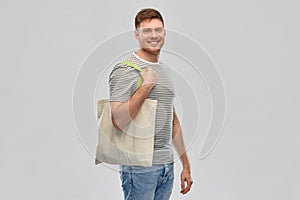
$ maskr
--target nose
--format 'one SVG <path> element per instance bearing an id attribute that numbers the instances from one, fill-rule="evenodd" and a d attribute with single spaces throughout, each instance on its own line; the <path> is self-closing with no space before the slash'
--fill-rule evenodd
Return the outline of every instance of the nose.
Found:
<path id="1" fill-rule="evenodd" d="M 156 38 L 158 35 L 155 30 L 152 30 L 150 37 Z"/>

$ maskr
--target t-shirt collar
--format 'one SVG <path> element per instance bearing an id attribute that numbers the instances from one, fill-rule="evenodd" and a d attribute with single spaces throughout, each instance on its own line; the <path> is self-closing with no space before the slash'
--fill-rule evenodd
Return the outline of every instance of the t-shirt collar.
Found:
<path id="1" fill-rule="evenodd" d="M 135 57 L 143 62 L 150 64 L 159 64 L 159 62 L 151 62 L 147 61 L 142 58 L 139 57 L 139 55 L 138 57 L 134 51 L 133 54 Z"/>

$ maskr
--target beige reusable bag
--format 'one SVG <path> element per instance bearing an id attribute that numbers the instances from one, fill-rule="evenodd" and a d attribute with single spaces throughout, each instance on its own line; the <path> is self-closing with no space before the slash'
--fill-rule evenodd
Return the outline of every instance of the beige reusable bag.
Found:
<path id="1" fill-rule="evenodd" d="M 98 144 L 96 154 L 95 164 L 98 164 L 102 162 L 110 164 L 119 165 L 142 166 L 152 166 L 154 146 L 155 120 L 157 100 L 146 99 L 136 117 L 125 127 L 120 131 L 115 128 L 112 122 L 111 115 L 110 103 L 108 99 L 98 100 Z M 140 71 L 142 70 L 132 63 L 127 61 L 124 63 Z M 141 85 L 141 81 L 138 81 L 137 88 Z"/>

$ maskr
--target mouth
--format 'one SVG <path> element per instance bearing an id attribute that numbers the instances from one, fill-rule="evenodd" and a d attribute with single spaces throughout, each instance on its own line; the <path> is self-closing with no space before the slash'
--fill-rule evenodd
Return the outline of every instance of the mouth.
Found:
<path id="1" fill-rule="evenodd" d="M 158 41 L 151 41 L 147 43 L 150 44 L 148 45 L 155 47 L 159 45 L 161 43 Z"/>

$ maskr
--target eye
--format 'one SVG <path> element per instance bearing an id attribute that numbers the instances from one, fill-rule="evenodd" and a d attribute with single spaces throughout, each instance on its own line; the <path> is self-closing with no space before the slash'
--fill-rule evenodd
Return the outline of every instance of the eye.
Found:
<path id="1" fill-rule="evenodd" d="M 154 32 L 158 33 L 162 33 L 163 32 L 163 28 L 158 28 L 154 30 L 156 31 Z"/>
<path id="2" fill-rule="evenodd" d="M 149 34 L 153 31 L 149 28 L 146 28 L 141 31 L 146 34 Z"/>

